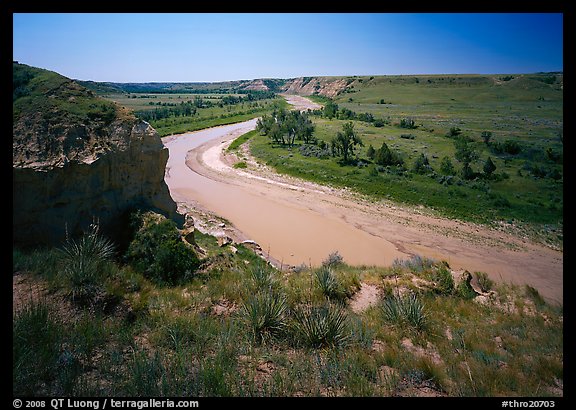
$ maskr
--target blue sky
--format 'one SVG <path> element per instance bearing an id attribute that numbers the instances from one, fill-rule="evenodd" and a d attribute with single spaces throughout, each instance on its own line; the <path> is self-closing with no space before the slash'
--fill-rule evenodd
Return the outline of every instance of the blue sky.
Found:
<path id="1" fill-rule="evenodd" d="M 558 13 L 503 13 L 499 14 L 475 13 L 399 13 L 351 13 L 205 14 L 125 14 L 45 14 L 17 13 L 13 16 L 13 59 L 26 64 L 51 70 L 74 79 L 119 82 L 208 82 L 262 78 L 290 78 L 302 76 L 348 75 L 440 74 L 497 74 L 563 70 L 563 15 Z"/>

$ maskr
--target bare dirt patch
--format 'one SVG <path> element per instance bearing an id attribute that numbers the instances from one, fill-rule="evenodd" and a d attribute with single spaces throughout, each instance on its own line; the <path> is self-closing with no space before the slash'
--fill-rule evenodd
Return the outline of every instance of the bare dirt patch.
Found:
<path id="1" fill-rule="evenodd" d="M 365 310 L 374 305 L 378 302 L 380 294 L 380 290 L 377 286 L 367 283 L 363 283 L 360 290 L 353 297 L 350 302 L 350 307 L 355 313 L 359 313 Z"/>

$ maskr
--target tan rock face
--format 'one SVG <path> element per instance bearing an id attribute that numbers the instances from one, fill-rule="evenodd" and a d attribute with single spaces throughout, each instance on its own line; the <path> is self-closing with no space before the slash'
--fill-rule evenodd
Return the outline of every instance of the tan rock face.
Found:
<path id="1" fill-rule="evenodd" d="M 158 210 L 169 217 L 176 217 L 176 206 L 164 181 L 165 166 L 168 158 L 168 151 L 163 145 L 157 132 L 147 123 L 132 117 L 117 119 L 107 126 L 100 124 L 78 124 L 62 125 L 58 128 L 46 126 L 47 122 L 24 116 L 13 125 L 13 242 L 29 244 L 45 243 L 56 244 L 64 239 L 67 232 L 71 235 L 82 233 L 96 219 L 99 223 L 103 233 L 114 236 L 125 230 L 128 213 L 136 207 Z"/>
<path id="2" fill-rule="evenodd" d="M 345 90 L 348 85 L 347 80 L 342 78 L 320 77 L 306 78 L 300 77 L 287 82 L 283 88 L 283 92 L 288 94 L 311 95 L 316 93 L 322 95 L 332 98 Z"/>

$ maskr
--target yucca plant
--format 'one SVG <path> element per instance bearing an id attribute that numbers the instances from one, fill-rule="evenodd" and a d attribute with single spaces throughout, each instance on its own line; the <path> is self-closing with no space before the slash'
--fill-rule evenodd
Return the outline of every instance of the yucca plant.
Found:
<path id="1" fill-rule="evenodd" d="M 68 239 L 65 245 L 60 249 L 61 255 L 61 262 L 63 266 L 63 273 L 66 284 L 69 288 L 69 294 L 73 300 L 82 301 L 89 299 L 101 289 L 104 263 L 110 261 L 114 255 L 114 245 L 107 239 L 98 234 L 98 225 L 92 223 L 90 232 L 86 233 L 78 240 Z"/>
<path id="2" fill-rule="evenodd" d="M 261 291 L 250 297 L 247 302 L 243 304 L 243 311 L 247 322 L 255 342 L 259 344 L 267 342 L 273 338 L 283 335 L 287 327 L 286 316 L 287 304 L 284 296 L 269 290 L 267 291 Z"/>
<path id="3" fill-rule="evenodd" d="M 297 335 L 299 335 L 303 344 L 313 348 L 336 347 L 345 345 L 350 340 L 350 335 L 346 312 L 343 308 L 328 303 L 320 306 L 308 306 L 300 307 L 294 310 L 294 327 Z"/>
<path id="4" fill-rule="evenodd" d="M 275 288 L 278 286 L 277 280 L 273 277 L 273 272 L 270 266 L 262 262 L 261 262 L 254 265 L 249 271 L 251 279 L 257 290 L 263 290 Z"/>
<path id="5" fill-rule="evenodd" d="M 386 296 L 382 302 L 381 309 L 385 319 L 392 323 L 400 325 L 406 324 L 414 328 L 419 331 L 424 330 L 427 322 L 427 318 L 424 310 L 424 306 L 416 294 L 410 292 L 410 294 L 402 296 L 394 294 Z"/>
<path id="6" fill-rule="evenodd" d="M 339 300 L 343 295 L 340 284 L 338 280 L 330 268 L 326 266 L 322 266 L 322 267 L 315 271 L 316 282 L 323 295 L 329 299 L 334 299 Z"/>

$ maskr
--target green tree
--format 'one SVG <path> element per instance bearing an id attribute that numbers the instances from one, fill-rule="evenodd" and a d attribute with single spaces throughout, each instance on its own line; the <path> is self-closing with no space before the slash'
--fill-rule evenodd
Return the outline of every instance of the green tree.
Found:
<path id="1" fill-rule="evenodd" d="M 492 137 L 492 132 L 488 131 L 483 131 L 481 134 L 481 136 L 483 140 L 486 145 L 489 145 L 490 141 Z"/>
<path id="2" fill-rule="evenodd" d="M 391 165 L 392 159 L 392 154 L 389 148 L 385 142 L 383 142 L 381 147 L 379 148 L 375 154 L 375 155 L 374 159 L 377 164 L 384 166 Z"/>
<path id="3" fill-rule="evenodd" d="M 351 122 L 344 123 L 342 127 L 342 132 L 338 132 L 331 142 L 332 151 L 333 155 L 338 156 L 342 156 L 345 163 L 349 161 L 350 156 L 354 155 L 354 150 L 357 145 L 363 146 L 364 145 L 362 141 L 355 131 L 354 128 L 354 124 L 350 121 Z"/>
<path id="4" fill-rule="evenodd" d="M 374 160 L 376 151 L 372 145 L 373 144 L 370 144 L 367 150 L 367 157 L 372 160 Z"/>
<path id="5" fill-rule="evenodd" d="M 454 143 L 456 150 L 455 154 L 455 158 L 460 162 L 464 164 L 469 164 L 478 159 L 478 153 L 474 149 L 469 142 L 463 139 L 457 139 Z"/>
<path id="6" fill-rule="evenodd" d="M 390 150 L 386 143 L 384 141 L 381 147 L 376 151 L 374 159 L 375 163 L 379 165 L 386 166 L 402 166 L 403 162 L 402 158 L 398 156 L 398 154 L 394 151 Z"/>
<path id="7" fill-rule="evenodd" d="M 338 105 L 331 101 L 330 101 L 324 106 L 323 111 L 323 113 L 326 118 L 331 119 L 335 117 L 336 117 L 338 109 Z"/>
<path id="8" fill-rule="evenodd" d="M 316 142 L 316 139 L 313 135 L 315 128 L 312 122 L 308 117 L 308 115 L 299 111 L 294 111 L 295 115 L 295 135 L 297 139 L 302 141 L 307 144 Z"/>
<path id="9" fill-rule="evenodd" d="M 443 175 L 455 175 L 456 171 L 452 162 L 448 156 L 444 156 L 441 162 L 440 166 L 440 170 Z"/>
<path id="10" fill-rule="evenodd" d="M 491 157 L 488 157 L 484 164 L 483 169 L 485 175 L 489 177 L 496 169 L 496 166 L 491 159 Z"/>
<path id="11" fill-rule="evenodd" d="M 426 155 L 422 153 L 421 153 L 414 162 L 413 171 L 419 174 L 424 174 L 428 172 L 432 171 L 432 167 L 430 166 L 429 161 Z"/>
<path id="12" fill-rule="evenodd" d="M 473 179 L 475 176 L 475 174 L 470 165 L 470 163 L 464 163 L 461 171 L 461 175 L 463 179 L 468 180 Z"/>

